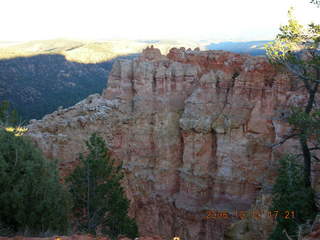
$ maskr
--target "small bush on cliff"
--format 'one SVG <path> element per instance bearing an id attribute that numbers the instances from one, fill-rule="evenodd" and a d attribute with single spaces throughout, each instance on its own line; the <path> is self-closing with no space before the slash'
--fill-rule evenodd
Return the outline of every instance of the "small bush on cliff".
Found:
<path id="1" fill-rule="evenodd" d="M 38 235 L 47 232 L 63 234 L 68 230 L 68 206 L 70 206 L 68 198 L 68 193 L 59 182 L 57 167 L 55 163 L 47 161 L 39 150 L 34 146 L 30 140 L 22 136 L 16 137 L 13 132 L 8 132 L 0 128 L 0 221 L 3 227 L 12 229 L 13 232 L 19 232 L 19 234 Z"/>
<path id="2" fill-rule="evenodd" d="M 113 160 L 109 156 L 104 140 L 94 133 L 86 143 L 89 153 L 86 158 L 80 153 L 80 164 L 67 179 L 74 202 L 73 212 L 77 220 L 78 229 L 83 232 L 88 232 L 95 235 L 99 227 L 103 233 L 113 238 L 121 234 L 132 238 L 137 237 L 138 233 L 137 226 L 134 220 L 127 216 L 129 205 L 129 201 L 125 198 L 123 189 L 119 183 L 123 177 L 122 166 L 120 165 L 116 167 Z"/>
<path id="3" fill-rule="evenodd" d="M 280 160 L 280 167 L 278 170 L 278 176 L 275 184 L 273 187 L 273 198 L 271 212 L 275 218 L 277 210 L 278 214 L 276 218 L 277 225 L 269 239 L 272 240 L 280 240 L 287 239 L 284 229 L 292 239 L 297 239 L 298 231 L 298 226 L 314 218 L 316 214 L 316 207 L 313 200 L 314 196 L 312 189 L 305 186 L 303 166 L 297 162 L 296 156 L 291 155 L 287 155 Z"/>

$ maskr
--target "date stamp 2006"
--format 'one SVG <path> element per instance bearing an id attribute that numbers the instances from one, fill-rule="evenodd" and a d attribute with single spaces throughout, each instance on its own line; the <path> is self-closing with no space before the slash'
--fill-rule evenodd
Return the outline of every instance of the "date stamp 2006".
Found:
<path id="1" fill-rule="evenodd" d="M 276 210 L 270 211 L 255 210 L 245 211 L 241 211 L 235 210 L 234 212 L 213 210 L 207 210 L 206 215 L 204 218 L 208 220 L 226 219 L 233 218 L 241 219 L 248 218 L 260 219 L 264 218 L 269 217 L 273 219 L 283 218 L 284 219 L 294 219 L 295 217 L 295 211 L 288 210 L 280 211 Z"/>

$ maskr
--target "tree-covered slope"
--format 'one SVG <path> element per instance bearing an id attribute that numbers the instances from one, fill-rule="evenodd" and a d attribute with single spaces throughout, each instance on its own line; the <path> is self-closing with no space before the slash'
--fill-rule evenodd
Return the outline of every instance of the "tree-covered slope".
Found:
<path id="1" fill-rule="evenodd" d="M 95 93 L 100 93 L 106 85 L 108 74 L 111 69 L 113 61 L 109 61 L 93 64 L 86 64 L 74 62 L 66 60 L 64 56 L 57 54 L 42 54 L 29 57 L 22 57 L 0 60 L 0 101 L 6 100 L 10 101 L 13 107 L 20 113 L 24 120 L 29 120 L 33 118 L 39 119 L 46 114 L 54 111 L 60 106 L 67 107 L 72 105 L 83 99 L 89 95 Z"/>

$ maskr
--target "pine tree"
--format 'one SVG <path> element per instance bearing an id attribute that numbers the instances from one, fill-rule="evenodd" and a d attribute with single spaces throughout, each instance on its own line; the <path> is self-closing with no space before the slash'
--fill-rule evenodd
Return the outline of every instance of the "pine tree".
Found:
<path id="1" fill-rule="evenodd" d="M 0 223 L 16 232 L 31 235 L 38 235 L 47 232 L 58 234 L 66 233 L 68 229 L 68 217 L 70 205 L 70 201 L 68 198 L 69 193 L 63 188 L 59 181 L 58 171 L 55 162 L 50 162 L 45 159 L 39 149 L 37 149 L 29 139 L 23 136 L 17 137 L 12 132 L 8 132 L 0 128 Z"/>
<path id="2" fill-rule="evenodd" d="M 18 123 L 18 119 L 19 119 L 18 115 L 15 109 L 11 109 L 10 104 L 8 101 L 2 101 L 0 104 L 0 128 L 2 125 L 2 127 L 10 125 L 15 125 Z"/>
<path id="3" fill-rule="evenodd" d="M 120 182 L 123 177 L 122 169 L 122 165 L 115 166 L 115 162 L 109 155 L 104 140 L 94 133 L 86 143 L 89 153 L 86 157 L 80 154 L 80 165 L 76 167 L 73 173 L 67 178 L 67 182 L 74 201 L 73 212 L 78 221 L 78 230 L 96 235 L 98 226 L 102 229 L 102 233 L 106 234 L 110 237 L 114 238 L 121 234 L 126 235 L 132 238 L 137 237 L 138 232 L 136 222 L 127 216 L 130 201 L 125 198 L 123 189 Z"/>
<path id="4" fill-rule="evenodd" d="M 320 25 L 312 23 L 306 27 L 300 24 L 293 15 L 293 8 L 288 11 L 289 19 L 288 24 L 280 27 L 280 32 L 276 37 L 275 41 L 266 46 L 266 52 L 269 59 L 272 63 L 282 65 L 297 78 L 306 91 L 307 101 L 303 108 L 292 110 L 291 121 L 287 119 L 292 126 L 291 132 L 286 135 L 281 142 L 282 144 L 288 139 L 295 137 L 299 138 L 301 150 L 304 161 L 305 183 L 306 187 L 311 187 L 311 167 L 312 159 L 317 159 L 313 151 L 320 151 L 320 145 L 314 143 L 316 147 L 310 147 L 313 145 L 310 142 L 314 136 L 308 125 L 303 123 L 301 120 L 309 121 L 315 111 L 320 111 L 316 104 L 316 98 L 319 93 L 320 75 L 320 56 L 319 52 L 320 42 Z M 300 120 L 296 121 L 298 117 Z M 317 119 L 311 120 L 316 121 Z"/>
<path id="5" fill-rule="evenodd" d="M 311 0 L 311 4 L 312 3 L 318 6 L 319 8 L 320 6 L 320 0 Z"/>
<path id="6" fill-rule="evenodd" d="M 292 155 L 287 155 L 280 160 L 280 167 L 278 170 L 278 176 L 275 184 L 273 187 L 273 198 L 271 210 L 271 213 L 279 212 L 276 219 L 277 225 L 269 239 L 272 240 L 280 240 L 287 239 L 284 230 L 285 230 L 292 239 L 297 239 L 298 230 L 298 226 L 314 218 L 316 214 L 316 207 L 313 200 L 313 192 L 311 187 L 307 188 L 305 187 L 303 166 L 297 162 L 296 156 Z"/>

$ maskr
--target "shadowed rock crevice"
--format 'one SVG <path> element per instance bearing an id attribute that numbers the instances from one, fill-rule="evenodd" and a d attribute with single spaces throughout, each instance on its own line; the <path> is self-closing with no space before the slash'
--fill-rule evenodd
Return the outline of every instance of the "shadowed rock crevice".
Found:
<path id="1" fill-rule="evenodd" d="M 217 136 L 215 131 L 214 130 L 211 132 L 212 140 L 212 147 L 211 145 L 212 153 L 211 160 L 209 160 L 208 167 L 208 180 L 207 184 L 208 188 L 207 193 L 208 194 L 207 197 L 206 202 L 210 204 L 214 203 L 213 202 L 213 199 L 212 199 L 214 195 L 213 188 L 214 190 L 214 181 L 216 173 L 218 168 L 217 159 Z"/>

